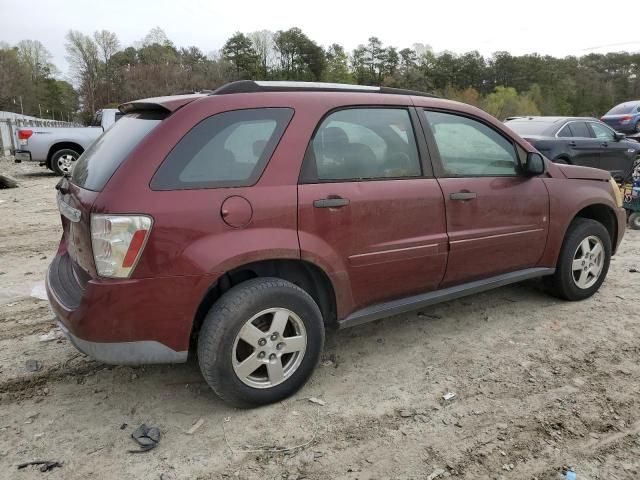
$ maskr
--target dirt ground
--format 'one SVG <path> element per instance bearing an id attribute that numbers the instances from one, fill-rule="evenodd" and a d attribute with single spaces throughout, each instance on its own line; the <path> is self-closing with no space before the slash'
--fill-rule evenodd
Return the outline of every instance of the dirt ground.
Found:
<path id="1" fill-rule="evenodd" d="M 57 330 L 47 302 L 38 298 L 47 266 L 55 252 L 61 231 L 53 187 L 59 178 L 35 165 L 15 165 L 0 159 L 0 168 L 19 179 L 21 187 L 0 192 L 0 479 L 138 479 L 437 479 L 451 477 L 470 479 L 562 479 L 563 468 L 574 467 L 578 479 L 633 479 L 640 475 L 640 322 L 640 274 L 629 270 L 640 269 L 640 232 L 628 231 L 602 288 L 592 299 L 577 303 L 562 302 L 544 294 L 535 281 L 516 285 L 344 331 L 329 333 L 322 365 L 299 394 L 278 404 L 254 410 L 237 410 L 224 405 L 203 382 L 196 364 L 134 368 L 106 366 L 80 355 Z M 157 449 L 141 454 L 127 453 L 136 446 L 129 435 L 141 423 L 161 428 L 162 437 Z M 38 459 L 63 461 L 63 466 L 42 474 L 35 466 L 17 471 L 17 464 Z M 203 424 L 192 434 L 187 432 L 201 418 Z M 449 401 L 442 397 L 450 391 L 457 395 Z M 326 405 L 313 404 L 309 398 L 321 399 Z"/>

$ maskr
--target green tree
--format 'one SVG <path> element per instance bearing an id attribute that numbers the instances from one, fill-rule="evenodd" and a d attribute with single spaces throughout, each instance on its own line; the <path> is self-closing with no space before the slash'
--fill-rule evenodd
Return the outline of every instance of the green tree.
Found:
<path id="1" fill-rule="evenodd" d="M 257 52 L 256 52 L 250 39 L 241 32 L 237 32 L 230 38 L 226 42 L 222 50 L 223 57 L 233 64 L 235 69 L 237 79 L 246 78 L 250 78 L 255 75 L 259 59 Z"/>

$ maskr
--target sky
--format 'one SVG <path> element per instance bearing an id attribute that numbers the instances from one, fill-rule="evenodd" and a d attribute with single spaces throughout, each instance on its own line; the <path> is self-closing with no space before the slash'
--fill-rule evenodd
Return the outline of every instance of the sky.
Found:
<path id="1" fill-rule="evenodd" d="M 633 28 L 610 27 L 613 18 L 587 1 L 565 0 L 539 0 L 535 2 L 488 0 L 471 0 L 380 2 L 373 0 L 366 2 L 350 0 L 245 0 L 241 1 L 171 0 L 31 0 L 27 3 L 14 0 L 0 0 L 0 41 L 12 45 L 23 39 L 40 40 L 51 53 L 63 79 L 69 73 L 65 56 L 64 37 L 70 28 L 89 34 L 97 30 L 107 29 L 116 33 L 124 48 L 141 39 L 152 28 L 160 26 L 177 47 L 195 45 L 206 53 L 219 50 L 227 39 L 236 31 L 247 33 L 258 30 L 285 30 L 294 26 L 301 28 L 310 38 L 325 47 L 332 43 L 341 43 L 348 51 L 363 43 L 371 36 L 377 36 L 384 44 L 403 48 L 418 43 L 429 45 L 437 52 L 446 50 L 458 53 L 474 50 L 486 55 L 503 49 L 517 55 L 534 52 L 559 56 L 640 50 L 640 32 Z"/>

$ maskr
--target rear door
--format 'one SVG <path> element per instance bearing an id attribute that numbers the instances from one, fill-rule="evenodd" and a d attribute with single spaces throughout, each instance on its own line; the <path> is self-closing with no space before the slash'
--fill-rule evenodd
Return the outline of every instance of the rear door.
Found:
<path id="1" fill-rule="evenodd" d="M 623 179 L 625 172 L 629 169 L 631 162 L 630 157 L 627 151 L 628 147 L 627 142 L 616 139 L 615 132 L 607 126 L 596 122 L 587 122 L 600 145 L 600 168 L 609 171 L 613 177 Z"/>
<path id="2" fill-rule="evenodd" d="M 444 274 L 447 255 L 447 244 L 444 203 L 442 193 L 428 163 L 422 162 L 420 152 L 425 153 L 424 138 L 414 134 L 419 128 L 415 110 L 405 107 L 358 107 L 332 111 L 322 120 L 309 145 L 298 190 L 299 201 L 298 226 L 302 257 L 313 262 L 328 262 L 335 276 L 344 280 L 345 291 L 336 292 L 347 307 L 339 315 L 344 316 L 356 309 L 372 304 L 437 288 Z"/>
<path id="3" fill-rule="evenodd" d="M 600 168 L 601 162 L 601 141 L 597 139 L 585 121 L 574 121 L 568 123 L 564 129 L 560 130 L 558 136 L 569 128 L 572 137 L 564 138 L 567 142 L 571 156 L 572 163 L 576 165 L 586 166 L 596 168 Z"/>
<path id="4" fill-rule="evenodd" d="M 535 266 L 543 253 L 547 236 L 549 204 L 548 193 L 541 178 L 524 176 L 520 172 L 517 146 L 510 139 L 480 119 L 446 111 L 424 110 L 421 113 L 435 172 L 445 197 L 448 233 L 450 242 L 449 255 L 443 287 L 449 286 Z"/>

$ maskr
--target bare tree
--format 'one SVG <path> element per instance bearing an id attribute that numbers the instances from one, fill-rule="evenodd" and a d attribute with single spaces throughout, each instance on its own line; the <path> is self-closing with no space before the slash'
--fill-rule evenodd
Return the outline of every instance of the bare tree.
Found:
<path id="1" fill-rule="evenodd" d="M 115 83 L 114 76 L 114 71 L 112 63 L 113 56 L 120 50 L 120 43 L 115 33 L 104 30 L 94 32 L 94 40 L 99 52 L 100 59 L 102 64 L 102 72 L 106 95 L 106 100 L 107 104 L 111 103 L 112 91 Z"/>
<path id="2" fill-rule="evenodd" d="M 31 76 L 31 80 L 35 82 L 37 79 L 42 78 L 53 72 L 55 68 L 51 63 L 51 54 L 41 42 L 36 40 L 22 40 L 16 45 L 18 54 L 18 58 L 29 70 Z"/>
<path id="3" fill-rule="evenodd" d="M 78 31 L 70 30 L 66 37 L 67 41 L 66 45 L 67 57 L 72 75 L 79 87 L 80 93 L 85 103 L 85 108 L 92 112 L 96 109 L 98 91 L 100 80 L 100 56 L 98 47 L 92 38 Z"/>
<path id="4" fill-rule="evenodd" d="M 265 78 L 267 77 L 268 71 L 276 65 L 276 56 L 274 38 L 274 32 L 267 30 L 262 30 L 260 31 L 253 32 L 248 35 L 258 56 L 258 60 L 260 68 L 260 74 Z"/>

